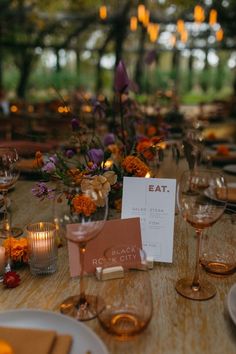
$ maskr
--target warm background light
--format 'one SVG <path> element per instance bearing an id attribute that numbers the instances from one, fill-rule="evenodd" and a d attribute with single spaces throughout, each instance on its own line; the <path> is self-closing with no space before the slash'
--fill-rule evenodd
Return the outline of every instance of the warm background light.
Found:
<path id="1" fill-rule="evenodd" d="M 145 21 L 145 17 L 146 11 L 145 6 L 142 4 L 141 3 L 138 7 L 138 19 L 140 22 L 144 22 Z"/>
<path id="2" fill-rule="evenodd" d="M 100 7 L 99 12 L 100 18 L 103 20 L 107 18 L 107 7 L 103 5 L 103 6 Z"/>
<path id="3" fill-rule="evenodd" d="M 212 26 L 217 23 L 217 11 L 214 9 L 213 8 L 210 12 L 209 17 L 209 24 Z"/>
<path id="4" fill-rule="evenodd" d="M 150 13 L 148 9 L 147 11 L 146 9 L 145 14 L 143 22 L 143 24 L 146 28 L 148 26 L 150 19 Z"/>
<path id="5" fill-rule="evenodd" d="M 177 31 L 180 33 L 182 33 L 185 29 L 184 21 L 181 19 L 180 18 L 177 22 Z"/>
<path id="6" fill-rule="evenodd" d="M 186 43 L 188 40 L 188 34 L 187 30 L 185 30 L 181 32 L 181 41 L 182 43 Z"/>
<path id="7" fill-rule="evenodd" d="M 147 31 L 149 35 L 150 40 L 151 42 L 155 42 L 157 40 L 159 33 L 160 26 L 157 24 L 153 23 L 149 23 L 148 28 L 147 26 Z"/>
<path id="8" fill-rule="evenodd" d="M 200 23 L 202 23 L 205 19 L 205 15 L 204 10 L 200 5 L 196 5 L 194 9 L 194 18 L 195 22 Z"/>
<path id="9" fill-rule="evenodd" d="M 216 32 L 216 37 L 217 41 L 222 41 L 224 36 L 224 33 L 222 28 L 221 28 L 217 31 Z"/>
<path id="10" fill-rule="evenodd" d="M 136 31 L 137 29 L 138 21 L 136 16 L 132 16 L 130 19 L 130 30 L 132 31 Z"/>

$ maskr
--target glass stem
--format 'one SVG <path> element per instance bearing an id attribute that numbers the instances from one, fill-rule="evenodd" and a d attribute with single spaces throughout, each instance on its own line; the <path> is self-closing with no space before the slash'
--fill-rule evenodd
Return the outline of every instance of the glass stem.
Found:
<path id="1" fill-rule="evenodd" d="M 4 205 L 3 224 L 3 232 L 6 238 L 10 235 L 10 217 L 7 206 L 7 191 L 4 191 L 2 192 Z"/>
<path id="2" fill-rule="evenodd" d="M 80 263 L 80 296 L 79 305 L 82 304 L 84 304 L 86 301 L 84 285 L 84 257 L 86 249 L 86 243 L 82 242 L 80 243 L 79 244 Z"/>
<path id="3" fill-rule="evenodd" d="M 7 195 L 8 191 L 2 191 L 4 204 L 3 227 L 2 229 L 3 233 L 3 237 L 8 239 L 9 237 L 9 252 L 7 262 L 5 268 L 5 270 L 6 272 L 11 271 L 11 228 L 10 219 L 10 215 L 8 211 L 7 202 Z"/>
<path id="4" fill-rule="evenodd" d="M 192 283 L 192 289 L 195 291 L 199 291 L 200 289 L 200 254 L 201 244 L 202 234 L 202 230 L 198 229 L 196 229 L 197 240 L 196 257 L 195 270 L 194 277 Z"/>

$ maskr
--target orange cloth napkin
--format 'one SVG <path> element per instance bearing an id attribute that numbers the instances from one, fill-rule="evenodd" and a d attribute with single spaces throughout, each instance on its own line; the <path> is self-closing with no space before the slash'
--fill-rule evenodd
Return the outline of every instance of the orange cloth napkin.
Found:
<path id="1" fill-rule="evenodd" d="M 32 329 L 0 327 L 0 340 L 6 341 L 12 348 L 13 354 L 69 354 L 72 342 L 72 337 L 69 335 L 57 335 L 56 331 L 50 330 Z M 1 353 L 1 347 L 0 350 Z"/>
<path id="2" fill-rule="evenodd" d="M 230 202 L 236 202 L 236 188 L 228 187 L 228 193 L 227 200 Z M 224 190 L 218 190 L 217 193 L 217 197 L 220 199 L 224 200 L 225 193 Z"/>

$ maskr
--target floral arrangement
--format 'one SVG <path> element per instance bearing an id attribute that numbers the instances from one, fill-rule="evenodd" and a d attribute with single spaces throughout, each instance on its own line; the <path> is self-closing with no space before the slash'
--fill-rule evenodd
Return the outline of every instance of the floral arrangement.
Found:
<path id="1" fill-rule="evenodd" d="M 114 207 L 114 200 L 121 196 L 121 189 L 123 176 L 135 176 L 139 177 L 152 176 L 152 172 L 148 164 L 158 156 L 159 161 L 163 158 L 163 151 L 160 144 L 163 139 L 163 135 L 156 136 L 157 130 L 155 126 L 147 125 L 145 135 L 137 133 L 137 126 L 141 116 L 138 105 L 132 100 L 128 98 L 128 90 L 134 86 L 129 79 L 123 62 L 121 61 L 116 68 L 115 79 L 115 93 L 112 105 L 107 100 L 91 102 L 94 116 L 103 119 L 108 116 L 107 125 L 111 127 L 111 131 L 104 136 L 102 140 L 96 135 L 96 126 L 95 122 L 90 128 L 73 116 L 71 122 L 72 133 L 67 147 L 63 152 L 59 152 L 45 159 L 41 153 L 37 152 L 35 158 L 35 164 L 41 169 L 44 182 L 38 182 L 32 191 L 35 196 L 41 199 L 48 198 L 54 198 L 56 187 L 49 187 L 45 181 L 60 181 L 65 186 L 71 186 L 78 187 L 79 192 L 66 192 L 68 201 L 73 211 L 88 216 L 95 212 L 98 207 L 103 207 L 107 196 Z M 84 193 L 89 190 L 89 196 Z"/>
<path id="2" fill-rule="evenodd" d="M 4 240 L 3 245 L 5 248 L 6 255 L 11 258 L 12 261 L 17 264 L 27 264 L 28 262 L 28 245 L 27 238 L 23 237 L 18 239 L 16 238 L 11 237 Z"/>

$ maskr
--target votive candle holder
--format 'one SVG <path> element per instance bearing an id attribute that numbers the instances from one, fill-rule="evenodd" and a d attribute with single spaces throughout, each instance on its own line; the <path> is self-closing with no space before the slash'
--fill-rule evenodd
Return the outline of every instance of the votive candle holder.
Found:
<path id="1" fill-rule="evenodd" d="M 57 254 L 56 233 L 56 229 L 55 224 L 48 222 L 36 222 L 38 223 L 29 224 L 26 229 L 27 229 L 28 238 L 29 258 L 30 270 L 33 275 L 49 274 L 54 273 L 57 269 Z"/>

